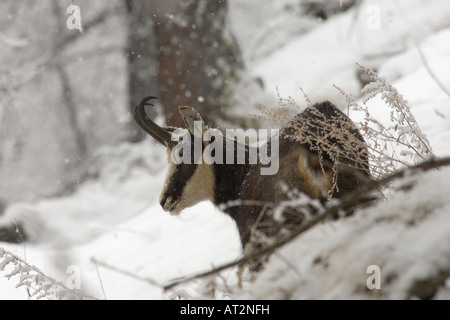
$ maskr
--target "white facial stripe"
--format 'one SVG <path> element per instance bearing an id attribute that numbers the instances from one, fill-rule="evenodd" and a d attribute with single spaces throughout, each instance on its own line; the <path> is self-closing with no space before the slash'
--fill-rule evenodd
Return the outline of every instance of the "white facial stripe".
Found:
<path id="1" fill-rule="evenodd" d="M 176 209 L 180 211 L 185 208 L 190 207 L 202 201 L 209 200 L 214 203 L 215 197 L 215 184 L 214 171 L 213 166 L 204 163 L 196 166 L 197 168 L 190 180 L 186 184 L 181 197 L 178 205 Z"/>
<path id="2" fill-rule="evenodd" d="M 163 209 L 171 214 L 176 215 L 180 213 L 184 209 L 192 206 L 202 201 L 209 200 L 214 203 L 215 195 L 215 179 L 213 166 L 203 163 L 196 166 L 196 170 L 184 187 L 182 194 L 178 197 L 177 195 L 168 196 L 163 205 Z M 170 181 L 173 174 L 174 174 L 177 167 L 171 160 L 171 154 L 168 149 L 169 169 L 165 181 L 163 189 L 160 196 L 160 202 L 166 194 L 170 185 Z M 177 203 L 173 203 L 174 199 L 176 199 Z"/>

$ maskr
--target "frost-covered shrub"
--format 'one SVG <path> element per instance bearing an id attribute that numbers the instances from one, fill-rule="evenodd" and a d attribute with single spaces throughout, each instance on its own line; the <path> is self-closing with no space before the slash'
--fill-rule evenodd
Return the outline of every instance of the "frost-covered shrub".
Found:
<path id="1" fill-rule="evenodd" d="M 36 267 L 29 264 L 15 254 L 0 248 L 0 272 L 5 273 L 4 276 L 9 279 L 16 278 L 17 280 L 16 288 L 25 287 L 28 293 L 29 298 L 38 300 L 41 299 L 93 299 L 90 297 L 86 296 L 81 292 L 74 289 L 70 289 L 62 283 L 55 280 L 47 275 Z"/>

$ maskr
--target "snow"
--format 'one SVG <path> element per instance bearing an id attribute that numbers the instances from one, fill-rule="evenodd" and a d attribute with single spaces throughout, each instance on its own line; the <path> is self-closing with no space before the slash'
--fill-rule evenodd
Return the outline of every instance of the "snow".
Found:
<path id="1" fill-rule="evenodd" d="M 164 148 L 149 140 L 136 144 L 125 144 L 101 149 L 93 157 L 100 170 L 98 176 L 80 184 L 76 192 L 69 196 L 11 205 L 0 219 L 0 226 L 10 221 L 22 222 L 31 238 L 30 242 L 19 245 L 0 243 L 0 247 L 19 256 L 56 280 L 67 283 L 71 277 L 70 266 L 76 266 L 81 279 L 80 290 L 99 299 L 136 299 L 211 298 L 205 294 L 212 280 L 219 290 L 212 298 L 255 299 L 392 299 L 427 298 L 419 288 L 420 281 L 439 274 L 446 278 L 450 273 L 450 198 L 450 168 L 415 174 L 408 181 L 415 180 L 415 187 L 404 190 L 396 183 L 388 199 L 371 208 L 360 210 L 351 217 L 318 225 L 294 240 L 271 257 L 264 270 L 252 281 L 245 281 L 243 288 L 238 287 L 236 268 L 224 270 L 219 278 L 192 281 L 165 292 L 162 287 L 172 281 L 204 271 L 239 258 L 241 254 L 238 234 L 233 221 L 206 201 L 186 210 L 180 216 L 170 216 L 161 209 L 157 199 L 168 167 Z M 436 77 L 450 90 L 450 5 L 448 1 L 429 1 L 424 8 L 421 1 L 365 1 L 357 13 L 354 9 L 321 22 L 309 21 L 288 28 L 282 17 L 294 18 L 284 9 L 294 1 L 272 2 L 231 0 L 230 5 L 234 28 L 249 27 L 237 35 L 244 53 L 249 73 L 263 80 L 265 93 L 275 102 L 277 98 L 276 87 L 282 97 L 292 96 L 301 107 L 306 106 L 301 87 L 312 102 L 327 99 L 345 108 L 345 99 L 333 85 L 357 96 L 361 88 L 356 75 L 356 63 L 376 68 L 406 99 L 417 122 L 429 141 L 436 156 L 450 156 L 450 98 L 436 83 L 427 70 L 418 51 L 420 47 Z M 15 275 L 8 280 L 4 269 L 0 274 L 0 299 L 28 299 L 26 287 L 15 288 L 20 279 Z M 383 123 L 389 123 L 389 113 L 380 95 L 366 102 L 370 112 Z M 381 271 L 381 290 L 366 288 L 367 268 L 373 265 L 379 266 Z M 374 7 L 380 9 L 380 26 L 371 30 L 366 23 L 373 12 Z M 437 289 L 434 298 L 450 299 L 450 288 L 444 285 Z M 242 11 L 252 5 L 258 8 L 251 12 Z M 355 111 L 349 114 L 357 121 L 359 116 Z M 260 32 L 259 23 L 265 23 Z"/>
<path id="2" fill-rule="evenodd" d="M 99 266 L 99 277 L 93 261 L 98 261 L 125 271 L 142 274 L 163 284 L 187 274 L 227 262 L 239 256 L 240 248 L 238 235 L 231 220 L 209 203 L 202 203 L 193 208 L 185 210 L 182 216 L 170 216 L 161 209 L 157 201 L 168 165 L 165 162 L 166 153 L 162 147 L 152 142 L 145 141 L 140 144 L 125 144 L 119 147 L 103 149 L 103 154 L 109 154 L 108 163 L 103 164 L 99 179 L 87 183 L 70 197 L 39 201 L 36 205 L 20 204 L 12 206 L 2 217 L 3 223 L 13 220 L 25 223 L 26 232 L 37 245 L 1 245 L 5 249 L 22 257 L 26 251 L 26 261 L 46 272 L 49 267 L 51 277 L 61 276 L 58 280 L 64 282 L 72 275 L 66 272 L 68 267 L 74 265 L 81 269 L 81 288 L 103 299 L 100 281 L 108 299 L 158 299 L 166 297 L 161 288 L 147 285 Z M 26 289 L 18 288 L 15 294 L 19 298 L 27 298 Z M 11 299 L 9 292 L 0 290 L 0 299 Z M 0 279 L 2 289 L 4 280 L 9 284 L 14 280 Z M 135 284 L 124 290 L 124 285 L 131 282 Z"/>
<path id="3" fill-rule="evenodd" d="M 344 101 L 342 96 L 332 85 L 337 85 L 349 93 L 356 93 L 359 89 L 359 84 L 354 76 L 355 58 L 342 38 L 344 34 L 336 34 L 342 27 L 342 23 L 349 20 L 349 12 L 329 22 L 318 27 L 301 37 L 292 41 L 255 65 L 254 72 L 262 78 L 267 88 L 273 91 L 278 88 L 282 96 L 290 96 L 300 103 L 304 100 L 300 88 L 302 88 L 311 100 L 319 100 Z"/>
<path id="4" fill-rule="evenodd" d="M 448 201 L 448 181 L 450 170 L 446 169 L 439 173 L 426 174 L 415 178 L 419 181 L 416 188 L 407 193 L 399 192 L 388 203 L 384 203 L 355 215 L 347 220 L 330 223 L 311 230 L 279 252 L 283 257 L 297 257 L 303 263 L 296 265 L 299 277 L 287 272 L 290 268 L 281 262 L 269 264 L 263 275 L 254 284 L 253 299 L 279 298 L 288 299 L 348 299 L 375 298 L 379 292 L 371 292 L 366 288 L 367 266 L 378 265 L 382 271 L 381 287 L 385 298 L 400 299 L 411 298 L 408 294 L 412 281 L 448 268 L 450 261 L 450 254 L 448 247 L 450 232 L 450 222 L 447 215 L 450 209 Z M 277 281 L 272 286 L 267 286 L 268 280 Z M 290 283 L 293 277 L 297 278 L 295 284 Z M 248 294 L 243 292 L 243 298 Z"/>

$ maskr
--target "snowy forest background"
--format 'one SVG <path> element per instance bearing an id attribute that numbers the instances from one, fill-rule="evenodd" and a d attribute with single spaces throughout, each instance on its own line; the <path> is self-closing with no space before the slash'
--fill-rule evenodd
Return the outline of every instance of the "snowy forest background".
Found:
<path id="1" fill-rule="evenodd" d="M 396 128 L 388 105 L 404 97 L 415 119 L 421 137 L 428 140 L 435 157 L 450 157 L 450 3 L 445 0 L 335 0 L 279 0 L 166 1 L 161 0 L 67 1 L 63 0 L 23 1 L 7 0 L 0 2 L 0 299 L 59 298 L 136 299 L 214 298 L 253 299 L 371 299 L 450 298 L 450 168 L 414 173 L 390 186 L 385 199 L 372 208 L 358 210 L 352 217 L 320 223 L 276 251 L 265 267 L 251 282 L 245 273 L 243 285 L 237 266 L 168 288 L 168 284 L 241 258 L 239 238 L 233 222 L 210 203 L 201 203 L 172 218 L 157 204 L 167 168 L 166 151 L 137 128 L 128 110 L 145 95 L 159 96 L 157 107 L 148 111 L 160 124 L 181 125 L 176 108 L 181 104 L 196 107 L 209 124 L 223 128 L 269 127 L 278 125 L 250 115 L 260 113 L 259 106 L 275 109 L 285 105 L 292 114 L 307 107 L 307 102 L 330 100 L 356 121 L 364 122 L 364 115 L 348 106 L 349 94 L 386 128 Z M 360 66 L 372 68 L 400 93 L 372 91 L 370 76 Z M 69 5 L 80 6 L 83 32 L 68 29 Z M 396 165 L 420 163 L 395 144 L 376 146 L 406 159 Z M 369 266 L 379 266 L 381 288 L 369 289 L 367 284 Z"/>

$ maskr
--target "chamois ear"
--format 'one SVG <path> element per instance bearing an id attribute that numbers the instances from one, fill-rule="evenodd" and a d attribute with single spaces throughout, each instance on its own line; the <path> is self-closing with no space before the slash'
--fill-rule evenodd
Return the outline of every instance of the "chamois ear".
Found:
<path id="1" fill-rule="evenodd" d="M 205 124 L 202 118 L 198 112 L 194 109 L 190 107 L 186 106 L 180 106 L 179 110 L 183 118 L 187 128 L 192 135 L 200 135 L 202 136 L 205 130 Z"/>

